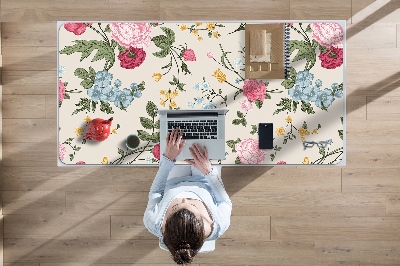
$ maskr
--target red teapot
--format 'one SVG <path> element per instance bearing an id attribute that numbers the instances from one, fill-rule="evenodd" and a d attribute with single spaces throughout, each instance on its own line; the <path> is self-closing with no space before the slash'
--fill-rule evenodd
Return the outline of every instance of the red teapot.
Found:
<path id="1" fill-rule="evenodd" d="M 98 118 L 91 120 L 87 126 L 86 132 L 87 132 L 85 136 L 84 135 L 84 139 L 91 139 L 97 141 L 103 141 L 109 137 L 110 133 L 111 125 L 113 118 L 112 116 L 110 119 L 106 120 L 99 118 Z"/>

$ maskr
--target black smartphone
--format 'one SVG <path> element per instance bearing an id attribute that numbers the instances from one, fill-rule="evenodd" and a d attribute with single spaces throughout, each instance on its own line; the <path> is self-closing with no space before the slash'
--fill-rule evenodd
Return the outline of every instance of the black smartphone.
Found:
<path id="1" fill-rule="evenodd" d="M 259 149 L 273 149 L 273 123 L 259 123 L 258 129 L 259 141 Z"/>

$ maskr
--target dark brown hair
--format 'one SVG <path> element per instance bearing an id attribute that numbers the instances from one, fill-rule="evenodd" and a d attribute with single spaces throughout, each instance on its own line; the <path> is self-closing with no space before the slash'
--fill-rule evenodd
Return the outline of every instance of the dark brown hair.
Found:
<path id="1" fill-rule="evenodd" d="M 167 218 L 163 235 L 165 245 L 166 245 L 171 253 L 173 260 L 178 264 L 186 264 L 191 263 L 204 243 L 205 237 L 204 224 L 202 219 L 196 217 L 193 213 L 188 210 L 183 208 L 174 213 Z"/>

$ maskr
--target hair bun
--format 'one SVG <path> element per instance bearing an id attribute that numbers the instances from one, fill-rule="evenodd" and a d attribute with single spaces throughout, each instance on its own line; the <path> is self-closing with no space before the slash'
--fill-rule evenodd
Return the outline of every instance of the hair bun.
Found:
<path id="1" fill-rule="evenodd" d="M 182 242 L 180 246 L 180 249 L 191 249 L 190 244 L 185 242 Z"/>

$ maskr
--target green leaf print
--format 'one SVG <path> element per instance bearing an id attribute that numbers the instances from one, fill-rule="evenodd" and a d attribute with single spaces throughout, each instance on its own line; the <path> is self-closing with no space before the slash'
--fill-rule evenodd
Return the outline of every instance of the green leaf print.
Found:
<path id="1" fill-rule="evenodd" d="M 152 136 L 147 132 L 143 130 L 137 130 L 138 134 L 138 138 L 139 136 L 140 140 L 145 141 L 150 141 L 152 138 Z"/>
<path id="2" fill-rule="evenodd" d="M 157 112 L 158 108 L 157 107 L 153 102 L 149 101 L 148 102 L 146 106 L 146 111 L 149 116 L 153 118 L 157 116 L 156 110 Z"/>
<path id="3" fill-rule="evenodd" d="M 115 112 L 112 110 L 112 106 L 111 108 L 110 103 L 102 101 L 100 101 L 100 111 L 105 112 L 107 114 L 112 114 Z"/>
<path id="4" fill-rule="evenodd" d="M 292 61 L 293 62 L 294 62 L 305 59 L 307 61 L 305 69 L 309 70 L 314 66 L 316 59 L 316 55 L 315 50 L 309 42 L 297 40 L 291 40 L 290 43 L 290 53 L 293 53 L 296 49 L 298 50 L 297 54 Z"/>
<path id="5" fill-rule="evenodd" d="M 235 139 L 237 140 L 230 140 L 226 141 L 227 146 L 231 148 L 232 150 L 232 152 L 236 152 L 235 147 L 235 145 L 241 141 L 240 138 Z"/>
<path id="6" fill-rule="evenodd" d="M 308 114 L 313 114 L 316 112 L 313 110 L 313 106 L 312 108 L 311 103 L 307 103 L 303 101 L 302 100 L 301 109 L 302 111 Z"/>
<path id="7" fill-rule="evenodd" d="M 279 108 L 274 111 L 273 115 L 277 114 L 283 111 L 287 111 L 291 112 L 292 108 L 292 100 L 288 98 L 282 98 L 280 102 L 277 104 L 276 104 Z"/>
<path id="8" fill-rule="evenodd" d="M 140 122 L 142 126 L 146 129 L 153 129 L 154 125 L 153 121 L 145 117 L 140 117 Z"/>
<path id="9" fill-rule="evenodd" d="M 86 79 L 89 78 L 89 74 L 88 71 L 83 68 L 78 68 L 74 71 L 74 75 L 82 79 Z"/>
<path id="10" fill-rule="evenodd" d="M 249 133 L 253 135 L 257 133 L 258 133 L 258 129 L 257 125 L 251 125 L 252 129 L 253 130 Z"/>
<path id="11" fill-rule="evenodd" d="M 241 119 L 234 119 L 232 122 L 233 125 L 240 125 L 241 123 Z"/>
<path id="12" fill-rule="evenodd" d="M 257 108 L 261 109 L 261 108 L 263 104 L 264 103 L 260 100 L 258 98 L 255 102 L 255 104 L 257 107 Z"/>
<path id="13" fill-rule="evenodd" d="M 88 89 L 92 87 L 94 83 L 93 82 L 93 81 L 89 79 L 86 79 L 82 80 L 80 84 L 83 88 Z"/>
<path id="14" fill-rule="evenodd" d="M 338 130 L 339 136 L 343 141 L 343 130 Z"/>
<path id="15" fill-rule="evenodd" d="M 107 70 L 111 68 L 115 61 L 115 55 L 114 51 L 107 42 L 103 41 L 95 40 L 74 40 L 75 44 L 71 46 L 67 46 L 59 52 L 61 54 L 65 54 L 70 55 L 74 53 L 80 52 L 81 56 L 80 61 L 82 61 L 91 55 L 94 50 L 98 50 L 91 62 L 99 61 L 97 60 L 105 59 L 106 63 L 104 69 Z"/>
<path id="16" fill-rule="evenodd" d="M 281 84 L 285 89 L 289 89 L 293 87 L 295 84 L 295 82 L 294 81 L 290 79 L 288 79 L 284 80 Z"/>

